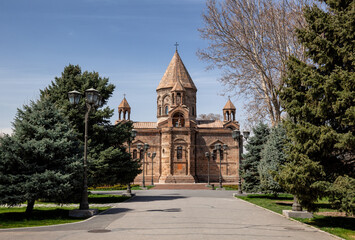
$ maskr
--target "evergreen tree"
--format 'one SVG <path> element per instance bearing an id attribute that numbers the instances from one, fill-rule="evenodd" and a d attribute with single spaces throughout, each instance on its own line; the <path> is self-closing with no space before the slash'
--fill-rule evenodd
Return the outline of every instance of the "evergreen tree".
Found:
<path id="1" fill-rule="evenodd" d="M 278 126 L 272 128 L 263 149 L 261 153 L 261 158 L 260 162 L 258 166 L 258 170 L 260 178 L 260 188 L 262 192 L 275 194 L 282 192 L 283 190 L 276 180 L 274 180 L 274 175 L 278 172 L 280 167 L 284 164 L 286 160 L 286 156 L 284 152 L 285 148 L 286 140 L 286 132 L 280 123 Z"/>
<path id="2" fill-rule="evenodd" d="M 128 122 L 112 126 L 109 119 L 113 116 L 114 110 L 107 107 L 94 110 L 89 114 L 88 129 L 89 138 L 88 145 L 88 149 L 89 183 L 96 185 L 110 184 L 114 178 L 110 179 L 105 169 L 117 170 L 114 175 L 121 175 L 129 173 L 134 175 L 137 171 L 137 166 L 131 160 L 130 155 L 122 154 L 126 150 L 123 145 L 129 139 L 132 128 L 132 124 Z M 79 66 L 70 65 L 65 67 L 61 77 L 56 77 L 50 86 L 41 91 L 41 97 L 47 97 L 67 115 L 73 126 L 79 135 L 79 138 L 83 145 L 84 135 L 84 118 L 86 110 L 85 102 L 85 98 L 82 98 L 77 106 L 72 106 L 69 102 L 67 92 L 74 90 L 84 93 L 86 89 L 93 88 L 99 91 L 102 98 L 102 106 L 105 105 L 112 94 L 115 88 L 114 84 L 109 84 L 108 78 L 101 78 L 97 72 L 82 72 Z M 124 169 L 118 166 L 132 167 L 132 169 Z M 114 162 L 111 153 L 116 156 Z M 108 168 L 103 167 L 108 165 Z"/>
<path id="3" fill-rule="evenodd" d="M 311 211 L 317 210 L 313 202 L 326 194 L 327 186 L 334 182 L 337 177 L 344 174 L 354 177 L 354 153 L 355 139 L 354 135 L 355 111 L 355 100 L 354 45 L 355 33 L 354 29 L 355 23 L 355 0 L 326 0 L 326 8 L 320 9 L 315 5 L 305 9 L 304 14 L 307 24 L 305 28 L 298 30 L 298 39 L 307 50 L 308 62 L 303 62 L 294 57 L 289 60 L 286 84 L 281 93 L 282 103 L 284 108 L 290 117 L 290 121 L 286 121 L 285 125 L 289 136 L 292 143 L 288 152 L 288 162 L 277 180 L 291 193 L 296 195 L 302 205 Z"/>
<path id="4" fill-rule="evenodd" d="M 250 137 L 245 147 L 248 152 L 245 154 L 243 154 L 243 160 L 241 164 L 242 176 L 244 181 L 243 186 L 243 190 L 247 192 L 256 192 L 260 191 L 260 179 L 258 171 L 258 166 L 261 159 L 261 152 L 263 149 L 269 133 L 269 129 L 267 125 L 263 123 L 259 123 L 253 130 L 253 136 Z"/>
<path id="5" fill-rule="evenodd" d="M 81 184 L 81 164 L 78 158 L 78 153 L 79 146 L 76 135 L 72 129 L 67 118 L 54 107 L 47 99 L 44 99 L 24 106 L 23 110 L 18 109 L 13 125 L 14 129 L 14 134 L 0 139 L 0 204 L 16 205 L 27 201 L 27 206 L 26 213 L 30 216 L 36 199 L 43 198 L 52 200 L 59 203 L 65 201 L 74 196 Z"/>

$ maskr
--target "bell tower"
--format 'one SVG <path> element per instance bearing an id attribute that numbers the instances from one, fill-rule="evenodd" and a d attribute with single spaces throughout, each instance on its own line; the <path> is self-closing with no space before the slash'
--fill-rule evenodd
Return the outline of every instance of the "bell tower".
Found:
<path id="1" fill-rule="evenodd" d="M 224 122 L 235 121 L 235 115 L 236 109 L 232 102 L 231 102 L 230 98 L 229 98 L 226 104 L 223 109 Z"/>
<path id="2" fill-rule="evenodd" d="M 131 108 L 127 101 L 125 97 L 125 95 L 124 94 L 124 99 L 123 99 L 118 107 L 119 118 L 118 121 L 122 121 L 127 120 L 125 121 L 130 121 L 130 118 Z M 122 120 L 121 117 L 121 113 L 122 115 Z"/>
<path id="3" fill-rule="evenodd" d="M 156 90 L 157 94 L 157 114 L 158 122 L 167 118 L 170 111 L 174 108 L 180 106 L 184 106 L 188 108 L 189 112 L 189 118 L 195 120 L 196 118 L 196 95 L 197 89 L 188 72 L 181 59 L 177 49 L 176 49 L 175 53 L 166 70 Z"/>

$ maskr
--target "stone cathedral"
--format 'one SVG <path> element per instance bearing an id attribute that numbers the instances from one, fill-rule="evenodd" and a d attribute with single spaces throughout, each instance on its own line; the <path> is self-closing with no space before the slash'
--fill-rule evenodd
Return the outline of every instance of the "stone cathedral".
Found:
<path id="1" fill-rule="evenodd" d="M 194 83 L 176 50 L 174 55 L 156 89 L 157 99 L 156 122 L 133 122 L 137 135 L 131 145 L 131 153 L 134 158 L 140 158 L 145 170 L 145 182 L 149 184 L 153 178 L 154 183 L 190 183 L 207 182 L 208 174 L 208 159 L 205 155 L 205 151 L 215 154 L 210 160 L 210 178 L 211 182 L 217 182 L 221 171 L 223 182 L 238 182 L 239 154 L 238 144 L 232 137 L 232 130 L 239 129 L 239 123 L 235 120 L 236 108 L 229 99 L 222 110 L 224 121 L 216 120 L 197 120 L 196 95 L 197 89 Z M 117 123 L 123 121 L 130 121 L 131 108 L 125 97 L 118 108 L 119 116 Z M 153 160 L 137 148 L 138 144 L 148 143 L 150 147 L 147 152 L 156 152 L 156 156 Z M 143 173 L 135 178 L 135 183 L 142 183 Z M 221 150 L 215 150 L 215 144 L 225 145 Z"/>

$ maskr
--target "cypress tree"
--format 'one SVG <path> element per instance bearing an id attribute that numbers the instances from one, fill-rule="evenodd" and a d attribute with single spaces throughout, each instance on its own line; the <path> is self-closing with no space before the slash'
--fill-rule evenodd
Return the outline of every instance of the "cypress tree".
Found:
<path id="1" fill-rule="evenodd" d="M 247 192 L 260 192 L 260 179 L 258 171 L 258 166 L 261 159 L 261 152 L 263 149 L 269 133 L 269 127 L 263 123 L 259 123 L 256 127 L 252 129 L 253 135 L 249 138 L 247 143 L 245 147 L 248 153 L 243 154 L 243 159 L 241 164 L 242 176 L 244 181 L 243 186 L 243 190 Z"/>
<path id="2" fill-rule="evenodd" d="M 305 9 L 304 16 L 307 22 L 306 27 L 297 31 L 299 40 L 307 50 L 308 61 L 304 62 L 294 57 L 289 60 L 285 87 L 280 94 L 283 107 L 291 118 L 284 123 L 292 143 L 288 152 L 288 162 L 278 178 L 279 182 L 291 193 L 296 195 L 304 207 L 311 211 L 317 210 L 314 201 L 327 194 L 327 188 L 337 177 L 346 174 L 354 178 L 354 154 L 355 138 L 354 134 L 355 112 L 355 81 L 354 64 L 355 33 L 354 29 L 355 23 L 355 1 L 351 0 L 325 0 L 326 7 L 322 9 L 315 5 Z"/>
<path id="3" fill-rule="evenodd" d="M 0 139 L 0 204 L 16 205 L 27 201 L 27 205 L 26 214 L 31 215 L 35 200 L 42 198 L 52 200 L 59 203 L 64 202 L 73 197 L 76 191 L 81 184 L 81 164 L 78 157 L 78 152 L 79 146 L 76 135 L 71 126 L 67 118 L 55 108 L 47 98 L 24 106 L 23 109 L 18 109 L 13 125 L 14 129 L 14 134 Z"/>

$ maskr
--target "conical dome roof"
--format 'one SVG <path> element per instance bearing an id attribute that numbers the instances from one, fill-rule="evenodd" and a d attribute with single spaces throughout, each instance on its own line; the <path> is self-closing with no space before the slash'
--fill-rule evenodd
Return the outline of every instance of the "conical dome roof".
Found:
<path id="1" fill-rule="evenodd" d="M 173 88 L 179 80 L 184 88 L 188 88 L 193 89 L 197 91 L 196 87 L 191 78 L 178 53 L 177 51 L 176 51 L 172 59 L 157 88 L 157 90 L 167 88 Z"/>
<path id="2" fill-rule="evenodd" d="M 226 110 L 236 110 L 235 106 L 233 104 L 229 98 L 226 104 L 223 109 Z"/>
<path id="3" fill-rule="evenodd" d="M 127 101 L 125 97 L 123 98 L 125 99 L 123 99 L 118 107 L 119 108 L 123 108 L 130 109 L 130 106 Z"/>

